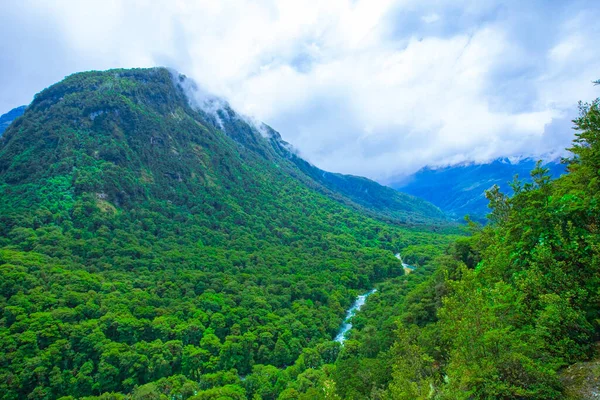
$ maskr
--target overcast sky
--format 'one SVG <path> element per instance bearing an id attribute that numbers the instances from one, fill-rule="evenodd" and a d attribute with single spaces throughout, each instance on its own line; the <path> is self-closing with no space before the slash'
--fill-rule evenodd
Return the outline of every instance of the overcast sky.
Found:
<path id="1" fill-rule="evenodd" d="M 227 99 L 236 110 L 268 123 L 297 148 L 305 158 L 324 169 L 367 176 L 385 182 L 392 177 L 412 172 L 425 165 L 443 165 L 468 161 L 480 162 L 502 156 L 528 156 L 559 152 L 573 137 L 570 120 L 576 116 L 576 101 L 598 98 L 600 90 L 590 82 L 600 78 L 600 1 L 529 0 L 507 1 L 406 0 L 390 1 L 371 0 L 223 1 L 216 0 L 90 1 L 4 1 L 0 9 L 0 113 L 30 101 L 35 93 L 69 74 L 79 71 L 120 67 L 170 66 L 194 79 L 207 90 Z"/>

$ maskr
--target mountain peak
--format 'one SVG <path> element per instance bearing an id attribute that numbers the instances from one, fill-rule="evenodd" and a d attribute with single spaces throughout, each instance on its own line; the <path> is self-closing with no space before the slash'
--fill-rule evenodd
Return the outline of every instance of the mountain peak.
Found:
<path id="1" fill-rule="evenodd" d="M 177 193 L 193 193 L 215 190 L 237 197 L 236 182 L 265 180 L 254 175 L 258 171 L 274 176 L 284 174 L 336 201 L 367 212 L 373 216 L 405 223 L 444 222 L 443 214 L 435 207 L 419 199 L 399 193 L 367 179 L 337 174 L 328 174 L 303 160 L 278 132 L 266 125 L 236 112 L 226 101 L 208 93 L 184 75 L 166 68 L 118 69 L 73 74 L 36 95 L 24 119 L 17 120 L 7 132 L 0 145 L 0 176 L 12 184 L 37 182 L 59 176 L 68 177 L 76 193 L 103 193 L 112 204 L 124 206 L 146 198 L 167 199 L 166 187 Z M 30 158 L 18 157 L 25 151 L 36 153 L 36 163 L 32 164 Z M 179 199 L 184 204 L 191 206 L 190 202 Z"/>

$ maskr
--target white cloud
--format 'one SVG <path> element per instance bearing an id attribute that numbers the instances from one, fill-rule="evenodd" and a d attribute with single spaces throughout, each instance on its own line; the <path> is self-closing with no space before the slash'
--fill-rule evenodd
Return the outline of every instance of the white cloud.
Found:
<path id="1" fill-rule="evenodd" d="M 421 17 L 421 20 L 424 22 L 429 24 L 432 23 L 436 22 L 440 20 L 440 16 L 437 14 L 436 13 L 432 13 Z"/>
<path id="2" fill-rule="evenodd" d="M 39 1 L 7 6 L 7 25 L 0 30 L 4 37 L 22 36 L 21 28 L 44 22 L 53 26 L 51 47 L 61 55 L 47 72 L 45 62 L 34 53 L 22 55 L 14 45 L 4 51 L 16 66 L 3 63 L 0 85 L 16 90 L 20 80 L 24 93 L 20 98 L 31 98 L 33 81 L 40 89 L 67 74 L 86 69 L 162 65 L 171 66 L 195 79 L 206 89 L 227 99 L 235 109 L 271 124 L 310 161 L 328 170 L 365 175 L 382 180 L 394 175 L 408 173 L 428 164 L 443 164 L 466 161 L 483 161 L 500 156 L 531 155 L 554 151 L 567 145 L 572 133 L 564 129 L 578 99 L 590 99 L 596 94 L 589 81 L 600 78 L 600 52 L 593 40 L 600 32 L 594 23 L 600 10 L 584 2 L 551 11 L 559 20 L 530 19 L 548 5 L 543 2 L 521 7 L 516 3 L 468 2 L 461 8 L 449 0 L 435 1 L 398 0 L 262 1 L 231 0 L 219 1 L 61 1 L 52 3 Z M 0 105 L 15 103 L 14 96 L 1 95 Z M 19 67 L 27 63 L 26 77 Z"/>

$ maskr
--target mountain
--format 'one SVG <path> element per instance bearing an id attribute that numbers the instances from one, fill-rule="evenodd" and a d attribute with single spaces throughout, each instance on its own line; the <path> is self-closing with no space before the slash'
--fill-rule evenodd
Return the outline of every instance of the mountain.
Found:
<path id="1" fill-rule="evenodd" d="M 426 223 L 433 224 L 436 219 L 444 219 L 443 215 L 438 208 L 432 208 L 432 204 L 418 197 L 409 195 L 379 184 L 367 178 L 324 171 L 313 165 L 297 155 L 287 143 L 281 140 L 278 132 L 272 132 L 275 139 L 275 146 L 281 150 L 282 154 L 288 158 L 305 174 L 313 180 L 312 185 L 323 193 L 327 193 L 334 198 L 343 203 L 356 206 L 374 217 L 391 221 L 400 221 L 404 223 Z"/>
<path id="2" fill-rule="evenodd" d="M 16 108 L 15 108 L 5 114 L 1 115 L 0 118 L 0 137 L 2 134 L 10 124 L 11 122 L 23 114 L 26 108 L 26 106 L 21 106 Z"/>
<path id="3" fill-rule="evenodd" d="M 512 190 L 509 184 L 516 174 L 524 182 L 531 182 L 530 172 L 534 169 L 536 161 L 532 159 L 523 159 L 516 162 L 512 162 L 504 157 L 485 164 L 463 164 L 434 169 L 426 167 L 409 177 L 391 184 L 393 188 L 426 200 L 434 204 L 452 218 L 461 219 L 468 214 L 474 219 L 483 221 L 489 212 L 488 201 L 485 196 L 485 191 L 489 189 L 494 185 L 498 185 L 503 193 L 512 194 Z M 555 179 L 565 172 L 564 164 L 553 161 L 545 163 L 544 167 L 549 169 L 550 175 Z"/>
<path id="4" fill-rule="evenodd" d="M 447 225 L 446 218 L 439 208 L 417 197 L 402 193 L 367 178 L 324 171 L 304 160 L 290 144 L 283 140 L 279 132 L 266 125 L 237 114 L 229 105 L 222 100 L 214 97 L 207 100 L 202 92 L 199 108 L 209 111 L 204 117 L 217 129 L 221 129 L 231 138 L 239 144 L 254 151 L 273 162 L 279 167 L 287 166 L 291 174 L 305 185 L 327 196 L 336 201 L 366 213 L 376 218 L 406 225 L 418 224 L 437 225 Z M 199 90 L 192 84 L 185 82 L 185 86 L 191 97 L 195 97 L 194 90 Z"/>
<path id="5" fill-rule="evenodd" d="M 144 398 L 275 398 L 298 376 L 335 360 L 341 348 L 332 340 L 355 296 L 385 280 L 403 276 L 402 263 L 394 257 L 395 252 L 431 253 L 448 245 L 454 231 L 438 208 L 419 199 L 394 192 L 364 178 L 326 173 L 302 160 L 272 129 L 242 116 L 217 99 L 207 98 L 185 77 L 163 68 L 80 72 L 42 91 L 0 138 L 0 391 L 5 399 L 100 396 Z"/>

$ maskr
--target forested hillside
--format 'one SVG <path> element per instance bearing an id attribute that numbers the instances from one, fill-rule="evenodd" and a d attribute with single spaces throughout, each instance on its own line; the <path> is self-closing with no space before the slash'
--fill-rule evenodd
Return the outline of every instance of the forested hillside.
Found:
<path id="1" fill-rule="evenodd" d="M 397 221 L 419 223 L 436 224 L 435 219 L 443 218 L 438 209 L 432 210 L 432 204 L 424 200 L 379 184 L 367 178 L 324 171 L 302 159 L 293 153 L 289 153 L 289 157 L 304 173 L 336 195 L 338 199 L 348 198 L 353 203 L 359 205 L 361 210 L 365 211 L 378 218 L 384 218 L 391 221 Z"/>
<path id="2" fill-rule="evenodd" d="M 574 364 L 595 358 L 595 345 L 600 339 L 600 100 L 582 105 L 566 174 L 554 181 L 542 164 L 535 165 L 529 182 L 513 182 L 511 198 L 495 187 L 487 193 L 491 214 L 485 227 L 469 220 L 466 234 L 446 222 L 437 207 L 405 195 L 389 195 L 389 190 L 363 178 L 326 173 L 300 159 L 272 129 L 251 123 L 227 106 L 215 110 L 192 107 L 185 78 L 160 68 L 78 73 L 41 92 L 0 139 L 0 397 L 4 399 L 377 399 L 561 399 L 581 392 L 572 388 Z M 377 288 L 353 320 L 354 327 L 343 346 L 332 340 L 356 295 Z M 417 269 L 406 276 L 396 252 Z"/>
<path id="3" fill-rule="evenodd" d="M 598 230 L 600 209 L 600 98 L 590 104 L 581 104 L 581 116 L 575 120 L 576 134 L 566 166 L 569 173 L 552 182 L 548 170 L 540 163 L 531 172 L 531 183 L 514 182 L 514 197 L 508 197 L 495 187 L 487 193 L 491 209 L 490 222 L 486 227 L 470 222 L 471 236 L 458 239 L 439 257 L 424 257 L 414 254 L 412 259 L 426 265 L 407 277 L 399 277 L 380 286 L 380 290 L 370 298 L 355 324 L 359 329 L 347 343 L 332 367 L 327 370 L 323 388 L 335 387 L 336 399 L 591 399 L 598 390 L 598 362 L 578 363 L 598 356 L 596 344 L 600 338 L 600 234 Z"/>
<path id="4" fill-rule="evenodd" d="M 38 94 L 23 116 L 12 123 L 0 140 L 0 397 L 4 399 L 42 399 L 98 397 L 105 398 L 252 398 L 275 399 L 287 389 L 303 392 L 318 385 L 324 375 L 313 368 L 334 362 L 341 347 L 332 340 L 349 306 L 357 294 L 391 278 L 403 276 L 402 264 L 393 256 L 397 251 L 424 251 L 446 247 L 456 229 L 446 224 L 438 208 L 409 196 L 393 196 L 385 213 L 317 181 L 298 167 L 290 153 L 282 152 L 279 136 L 265 136 L 226 106 L 213 114 L 193 107 L 182 86 L 185 78 L 161 69 L 116 70 L 75 74 Z"/>

